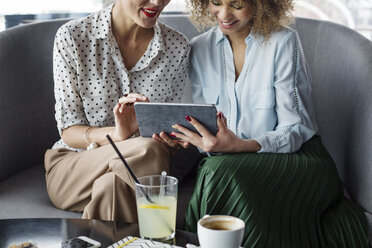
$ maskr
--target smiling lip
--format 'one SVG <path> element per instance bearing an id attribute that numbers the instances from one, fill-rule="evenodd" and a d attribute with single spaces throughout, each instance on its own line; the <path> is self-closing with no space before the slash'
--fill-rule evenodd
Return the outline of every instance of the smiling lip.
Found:
<path id="1" fill-rule="evenodd" d="M 146 16 L 151 18 L 156 16 L 157 12 L 157 11 L 156 9 L 146 8 L 142 8 L 142 11 Z"/>
<path id="2" fill-rule="evenodd" d="M 237 22 L 237 20 L 228 22 L 224 21 L 220 21 L 221 26 L 224 28 L 230 28 L 234 26 Z"/>

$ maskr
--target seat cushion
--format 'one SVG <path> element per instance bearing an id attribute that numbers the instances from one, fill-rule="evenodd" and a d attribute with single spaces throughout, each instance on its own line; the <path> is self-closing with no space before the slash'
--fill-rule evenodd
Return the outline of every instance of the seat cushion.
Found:
<path id="1" fill-rule="evenodd" d="M 47 193 L 45 179 L 45 173 L 43 165 L 39 164 L 28 168 L 8 178 L 0 183 L 0 219 L 17 218 L 80 218 L 83 214 L 60 210 L 54 207 L 54 206 L 50 201 Z"/>
<path id="2" fill-rule="evenodd" d="M 23 218 L 81 218 L 82 214 L 76 212 L 64 211 L 56 208 L 49 199 L 46 188 L 45 177 L 45 173 L 43 165 L 37 165 L 28 168 L 14 175 L 0 183 L 0 219 Z M 183 229 L 185 218 L 185 211 L 194 188 L 195 180 L 195 173 L 192 173 L 180 182 L 178 195 L 177 224 L 177 229 Z"/>

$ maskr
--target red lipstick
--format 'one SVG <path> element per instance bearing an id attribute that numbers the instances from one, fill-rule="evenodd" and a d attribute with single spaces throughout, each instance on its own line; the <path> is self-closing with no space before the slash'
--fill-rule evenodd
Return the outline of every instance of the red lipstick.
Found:
<path id="1" fill-rule="evenodd" d="M 146 16 L 151 18 L 156 16 L 157 12 L 157 11 L 156 9 L 146 8 L 142 8 L 142 11 Z"/>

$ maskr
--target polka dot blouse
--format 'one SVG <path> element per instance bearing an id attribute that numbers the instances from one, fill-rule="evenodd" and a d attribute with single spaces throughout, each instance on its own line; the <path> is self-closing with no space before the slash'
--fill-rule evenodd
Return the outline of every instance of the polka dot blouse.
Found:
<path id="1" fill-rule="evenodd" d="M 113 109 L 121 96 L 130 93 L 139 93 L 148 97 L 151 102 L 180 102 L 187 79 L 188 59 L 190 48 L 188 40 L 181 34 L 158 21 L 154 27 L 154 37 L 150 42 L 146 51 L 133 68 L 127 70 L 123 62 L 121 54 L 111 29 L 111 13 L 113 4 L 105 9 L 80 19 L 73 20 L 60 27 L 55 36 L 53 62 L 56 101 L 55 110 L 55 115 L 59 132 L 73 125 L 83 125 L 103 127 L 115 125 Z M 58 148 L 62 147 L 69 148 L 61 139 L 52 148 Z"/>

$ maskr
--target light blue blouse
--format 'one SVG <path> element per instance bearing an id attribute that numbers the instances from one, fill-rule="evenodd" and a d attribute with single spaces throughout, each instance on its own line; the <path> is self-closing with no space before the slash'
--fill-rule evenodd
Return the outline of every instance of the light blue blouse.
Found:
<path id="1" fill-rule="evenodd" d="M 317 131 L 312 105 L 310 82 L 306 62 L 297 32 L 289 28 L 285 28 L 280 31 L 273 32 L 269 41 L 264 44 L 262 35 L 248 35 L 245 40 L 247 47 L 245 53 L 245 61 L 241 72 L 235 83 L 235 70 L 232 49 L 227 38 L 217 26 L 191 40 L 192 49 L 191 51 L 189 75 L 193 91 L 193 101 L 199 103 L 209 103 L 216 104 L 218 111 L 222 111 L 227 118 L 229 128 L 239 137 L 245 139 L 255 139 L 262 147 L 261 152 L 289 153 L 297 151 L 305 141 L 309 140 Z"/>

